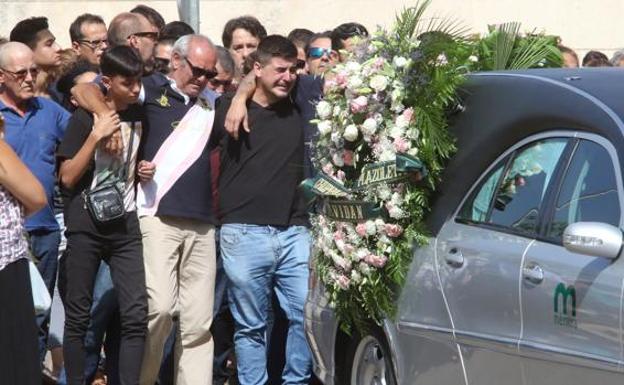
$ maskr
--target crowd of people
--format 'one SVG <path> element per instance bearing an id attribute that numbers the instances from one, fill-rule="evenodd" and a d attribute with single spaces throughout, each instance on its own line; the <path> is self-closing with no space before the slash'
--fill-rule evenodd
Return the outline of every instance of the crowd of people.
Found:
<path id="1" fill-rule="evenodd" d="M 298 187 L 302 180 L 315 174 L 311 160 L 315 103 L 323 97 L 325 71 L 344 59 L 356 40 L 369 36 L 363 25 L 349 21 L 329 31 L 292 30 L 287 36 L 269 35 L 258 19 L 247 15 L 227 21 L 219 45 L 181 21 L 168 22 L 151 7 L 141 5 L 115 16 L 107 26 L 101 16 L 83 13 L 69 27 L 71 48 L 61 49 L 43 16 L 20 20 L 0 44 L 0 219 L 0 372 L 3 384 L 39 385 L 43 380 L 59 384 L 188 385 L 213 384 L 304 384 L 313 383 L 311 354 L 305 338 L 303 310 L 307 292 L 311 242 L 306 204 Z M 52 298 L 52 309 L 35 314 L 28 260 L 32 258 Z M 590 51 L 581 62 L 583 67 L 623 65 L 624 52 L 617 52 L 611 60 L 598 51 Z M 572 49 L 560 46 L 565 67 L 579 67 L 579 58 Z"/>
<path id="2" fill-rule="evenodd" d="M 151 7 L 141 5 L 115 16 L 107 25 L 99 15 L 81 14 L 69 27 L 71 48 L 61 49 L 44 16 L 20 20 L 0 43 L 0 112 L 3 119 L 0 164 L 0 325 L 0 371 L 3 385 L 24 385 L 45 383 L 150 385 L 157 384 L 307 384 L 313 382 L 311 354 L 304 333 L 303 307 L 307 292 L 311 242 L 306 204 L 297 186 L 313 173 L 310 157 L 315 102 L 323 96 L 323 73 L 343 57 L 341 52 L 351 48 L 353 38 L 365 38 L 369 32 L 359 23 L 347 23 L 325 33 L 296 28 L 286 36 L 269 35 L 258 19 L 246 15 L 226 22 L 220 46 L 182 21 L 167 22 Z M 51 309 L 35 314 L 28 260 L 33 260 L 52 298 Z"/>

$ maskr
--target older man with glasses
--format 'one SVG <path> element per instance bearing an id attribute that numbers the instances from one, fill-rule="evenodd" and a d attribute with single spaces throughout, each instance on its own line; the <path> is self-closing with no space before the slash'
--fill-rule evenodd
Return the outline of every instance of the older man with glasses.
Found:
<path id="1" fill-rule="evenodd" d="M 59 225 L 54 216 L 53 195 L 55 180 L 55 153 L 56 147 L 63 137 L 70 114 L 59 105 L 47 98 L 35 96 L 35 80 L 39 71 L 34 62 L 34 54 L 27 45 L 17 42 L 10 42 L 0 46 L 0 113 L 4 116 L 6 124 L 5 140 L 9 144 L 44 187 L 49 204 L 26 221 L 26 229 L 29 233 L 31 250 L 38 261 L 38 266 L 51 294 L 56 278 L 58 250 L 61 236 Z M 40 317 L 38 321 L 40 329 L 40 358 L 42 362 L 46 350 L 47 328 L 47 317 Z"/>
<path id="2" fill-rule="evenodd" d="M 154 182 L 140 183 L 137 202 L 143 239 L 148 303 L 148 330 L 140 384 L 153 385 L 157 378 L 166 339 L 172 330 L 174 314 L 178 314 L 179 328 L 175 351 L 176 359 L 176 383 L 180 385 L 209 385 L 212 380 L 213 343 L 210 328 L 212 321 L 215 278 L 215 229 L 216 219 L 213 207 L 210 154 L 220 140 L 221 132 L 211 132 L 216 95 L 205 89 L 208 81 L 216 76 L 216 49 L 210 40 L 202 35 L 185 35 L 174 44 L 168 77 L 158 72 L 143 79 L 140 101 L 144 117 L 143 126 L 146 134 L 142 140 L 139 168 L 156 168 Z M 104 114 L 108 107 L 104 104 L 100 88 L 91 84 L 76 86 L 76 95 L 79 103 L 89 110 Z"/>
<path id="3" fill-rule="evenodd" d="M 86 13 L 77 17 L 70 25 L 69 32 L 73 50 L 77 53 L 79 57 L 94 65 L 99 65 L 101 55 L 108 46 L 107 33 L 107 29 L 103 20 L 100 16 Z"/>

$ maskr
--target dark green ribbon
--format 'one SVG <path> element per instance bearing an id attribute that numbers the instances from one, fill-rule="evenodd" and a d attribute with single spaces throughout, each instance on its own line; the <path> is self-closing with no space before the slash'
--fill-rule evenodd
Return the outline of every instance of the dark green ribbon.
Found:
<path id="1" fill-rule="evenodd" d="M 383 209 L 379 207 L 376 203 L 365 201 L 332 200 L 332 199 L 326 199 L 323 204 L 321 210 L 324 216 L 333 220 L 348 222 L 359 222 L 380 217 L 383 216 Z"/>
<path id="2" fill-rule="evenodd" d="M 362 169 L 362 171 L 356 185 L 358 190 L 371 185 L 382 183 L 390 183 L 406 179 L 408 178 L 410 174 L 419 173 L 422 179 L 427 175 L 427 169 L 419 159 L 407 154 L 396 154 L 396 161 L 379 162 L 365 165 Z"/>

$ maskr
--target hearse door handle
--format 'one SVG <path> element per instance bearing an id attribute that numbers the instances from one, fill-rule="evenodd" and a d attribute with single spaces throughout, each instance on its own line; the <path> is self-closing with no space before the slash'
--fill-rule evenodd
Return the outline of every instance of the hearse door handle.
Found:
<path id="1" fill-rule="evenodd" d="M 542 269 L 539 265 L 531 265 L 523 267 L 523 275 L 524 279 L 534 284 L 540 284 L 544 278 L 544 274 Z"/>
<path id="2" fill-rule="evenodd" d="M 448 265 L 455 268 L 458 268 L 463 266 L 465 260 L 462 254 L 456 247 L 450 249 L 446 255 L 445 259 L 447 264 Z"/>

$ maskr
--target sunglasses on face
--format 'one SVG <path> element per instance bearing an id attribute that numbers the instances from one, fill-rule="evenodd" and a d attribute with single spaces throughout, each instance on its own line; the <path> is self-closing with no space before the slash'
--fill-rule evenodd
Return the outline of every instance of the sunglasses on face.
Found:
<path id="1" fill-rule="evenodd" d="M 30 73 L 32 79 L 34 80 L 37 76 L 39 72 L 39 69 L 35 67 L 31 67 L 30 69 L 24 69 L 17 71 L 12 71 L 2 68 L 2 72 L 3 71 L 10 74 L 14 77 L 16 81 L 21 83 L 25 80 L 29 73 Z"/>
<path id="2" fill-rule="evenodd" d="M 308 56 L 311 58 L 317 59 L 322 57 L 326 54 L 328 58 L 330 58 L 334 55 L 334 51 L 330 49 L 318 47 L 310 47 L 308 51 Z"/>
<path id="3" fill-rule="evenodd" d="M 192 76 L 195 78 L 199 78 L 203 76 L 207 79 L 211 79 L 217 76 L 217 72 L 214 70 L 201 68 L 193 65 L 187 57 L 184 57 L 192 72 Z"/>
<path id="4" fill-rule="evenodd" d="M 144 37 L 148 38 L 154 42 L 158 40 L 159 34 L 158 32 L 136 32 L 138 33 L 131 34 L 129 37 L 131 36 Z"/>
<path id="5" fill-rule="evenodd" d="M 89 40 L 84 39 L 82 40 L 78 40 L 79 44 L 84 44 L 93 50 L 95 50 L 98 48 L 102 48 L 102 49 L 106 46 L 108 46 L 108 41 L 107 39 Z"/>

